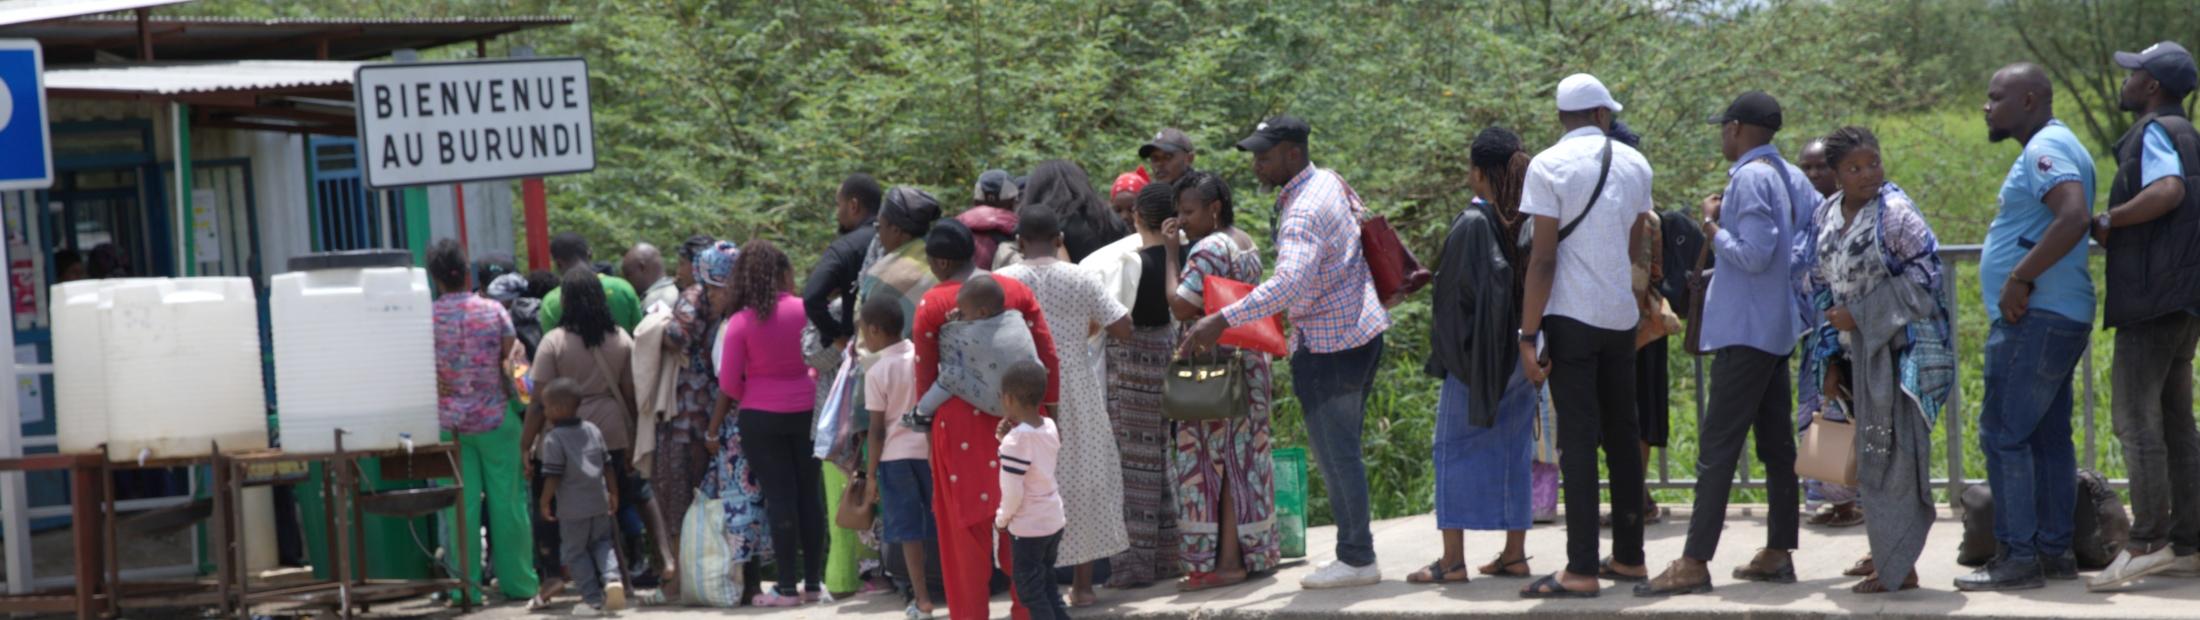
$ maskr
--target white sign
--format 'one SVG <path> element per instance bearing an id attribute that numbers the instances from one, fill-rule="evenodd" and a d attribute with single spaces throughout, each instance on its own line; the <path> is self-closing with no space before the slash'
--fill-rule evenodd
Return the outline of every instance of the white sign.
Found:
<path id="1" fill-rule="evenodd" d="M 196 259 L 199 264 L 221 262 L 220 212 L 217 194 L 213 190 L 201 188 L 192 190 L 192 221 L 194 230 Z"/>
<path id="2" fill-rule="evenodd" d="M 360 161 L 367 185 L 378 188 L 441 184 L 587 172 L 596 166 L 587 64 L 581 58 L 525 58 L 452 62 L 361 65 L 355 76 Z"/>
<path id="3" fill-rule="evenodd" d="M 40 373 L 22 373 L 16 375 L 17 385 L 17 401 L 22 425 L 40 422 L 45 419 L 43 386 Z M 14 360 L 17 365 L 38 365 L 36 344 L 20 344 L 15 347 Z"/>

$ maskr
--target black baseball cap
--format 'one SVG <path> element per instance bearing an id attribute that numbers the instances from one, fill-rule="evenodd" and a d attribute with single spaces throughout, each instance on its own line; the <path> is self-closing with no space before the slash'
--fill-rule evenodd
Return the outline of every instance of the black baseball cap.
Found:
<path id="1" fill-rule="evenodd" d="M 2200 79 L 2200 70 L 2196 70 L 2195 62 L 2191 54 L 2179 44 L 2171 41 L 2162 41 L 2136 53 L 2119 51 L 2114 54 L 2114 62 L 2123 69 L 2145 71 L 2171 93 L 2182 95 L 2191 93 Z"/>
<path id="2" fill-rule="evenodd" d="M 1152 152 L 1156 150 L 1166 150 L 1172 153 L 1181 154 L 1194 152 L 1194 148 L 1190 139 L 1185 133 L 1178 129 L 1172 127 L 1162 129 L 1158 132 L 1146 143 L 1138 149 L 1138 156 L 1142 159 L 1149 158 Z"/>
<path id="3" fill-rule="evenodd" d="M 1267 119 L 1258 124 L 1250 135 L 1236 143 L 1236 149 L 1255 153 L 1265 151 L 1280 143 L 1288 142 L 1305 145 L 1311 129 L 1304 121 L 1292 116 L 1275 116 Z"/>
<path id="4" fill-rule="evenodd" d="M 1774 97 L 1761 91 L 1749 91 L 1740 95 L 1721 113 L 1712 117 L 1707 121 L 1711 124 L 1723 124 L 1730 121 L 1763 127 L 1776 131 L 1782 127 L 1782 112 L 1780 104 Z"/>

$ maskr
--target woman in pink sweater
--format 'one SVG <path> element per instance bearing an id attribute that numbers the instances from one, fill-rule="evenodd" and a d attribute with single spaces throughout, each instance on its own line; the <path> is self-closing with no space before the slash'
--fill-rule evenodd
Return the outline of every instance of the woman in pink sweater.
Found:
<path id="1" fill-rule="evenodd" d="M 721 390 L 737 405 L 738 442 L 763 492 L 773 550 L 781 579 L 776 590 L 756 596 L 753 605 L 769 607 L 790 607 L 822 599 L 827 533 L 820 461 L 812 456 L 811 443 L 815 381 L 802 357 L 801 338 L 806 320 L 801 299 L 793 295 L 794 281 L 790 260 L 771 242 L 756 239 L 742 248 L 734 268 L 732 314 L 723 330 L 724 345 L 718 371 Z M 710 421 L 710 436 L 715 437 L 725 420 L 723 409 Z"/>

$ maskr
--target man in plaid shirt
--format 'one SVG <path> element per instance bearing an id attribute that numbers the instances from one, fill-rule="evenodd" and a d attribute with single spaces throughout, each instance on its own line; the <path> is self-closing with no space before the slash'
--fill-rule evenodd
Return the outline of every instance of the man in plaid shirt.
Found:
<path id="1" fill-rule="evenodd" d="M 1304 413 L 1317 463 L 1327 483 L 1332 514 L 1338 526 L 1337 558 L 1300 582 L 1308 589 L 1369 585 L 1380 581 L 1369 526 L 1369 495 L 1361 444 L 1368 392 L 1374 380 L 1390 319 L 1375 291 L 1360 245 L 1359 199 L 1339 175 L 1310 164 L 1307 153 L 1308 124 L 1294 117 L 1279 116 L 1264 121 L 1236 147 L 1254 154 L 1254 172 L 1263 183 L 1283 188 L 1278 198 L 1277 261 L 1271 276 L 1242 300 L 1193 324 L 1184 347 L 1192 352 L 1214 346 L 1224 329 L 1286 312 L 1295 329 L 1291 336 L 1293 387 Z"/>

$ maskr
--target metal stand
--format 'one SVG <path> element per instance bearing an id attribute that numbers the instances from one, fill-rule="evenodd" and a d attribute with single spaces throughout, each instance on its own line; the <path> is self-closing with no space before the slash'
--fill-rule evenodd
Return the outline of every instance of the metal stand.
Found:
<path id="1" fill-rule="evenodd" d="M 205 456 L 115 462 L 103 451 L 0 458 L 0 472 L 69 471 L 76 587 L 0 597 L 0 615 L 20 613 L 71 613 L 80 618 L 120 617 L 124 608 L 203 607 L 244 619 L 257 604 L 330 609 L 344 619 L 372 604 L 418 596 L 442 590 L 462 590 L 464 609 L 470 610 L 479 588 L 465 580 L 463 570 L 473 562 L 468 545 L 457 544 L 458 574 L 437 580 L 371 580 L 364 577 L 364 511 L 358 499 L 362 461 L 382 460 L 386 478 L 405 480 L 451 479 L 459 491 L 452 541 L 463 541 L 466 505 L 458 444 L 439 444 L 408 450 L 345 451 L 339 430 L 335 453 L 303 455 L 267 449 L 224 454 L 217 445 Z M 115 471 L 211 465 L 213 512 L 206 522 L 215 569 L 213 580 L 123 583 L 117 553 L 117 519 L 112 478 Z M 244 488 L 302 483 L 311 463 L 326 466 L 320 491 L 327 502 L 325 529 L 333 563 L 330 580 L 253 591 L 248 569 L 241 505 Z M 27 538 L 8 544 L 30 544 Z"/>
<path id="2" fill-rule="evenodd" d="M 470 610 L 479 590 L 462 573 L 473 562 L 461 528 L 467 509 L 460 463 L 460 448 L 455 442 L 406 450 L 346 451 L 340 429 L 335 441 L 336 452 L 328 454 L 288 454 L 276 451 L 222 457 L 217 468 L 217 486 L 233 505 L 246 487 L 296 484 L 303 481 L 308 466 L 317 462 L 326 466 L 321 491 L 327 506 L 323 516 L 332 563 L 329 580 L 253 592 L 240 570 L 224 587 L 225 594 L 232 590 L 235 604 L 224 608 L 242 619 L 257 605 L 282 605 L 329 609 L 343 619 L 378 602 L 409 598 L 444 590 L 462 590 L 461 609 Z M 450 529 L 457 547 L 458 573 L 442 579 L 412 580 L 367 580 L 363 551 L 365 512 L 359 501 L 362 461 L 381 459 L 385 479 L 416 480 L 449 478 L 460 491 Z M 246 555 L 238 519 L 230 519 L 221 525 L 231 531 L 220 549 L 226 564 L 243 567 Z"/>

